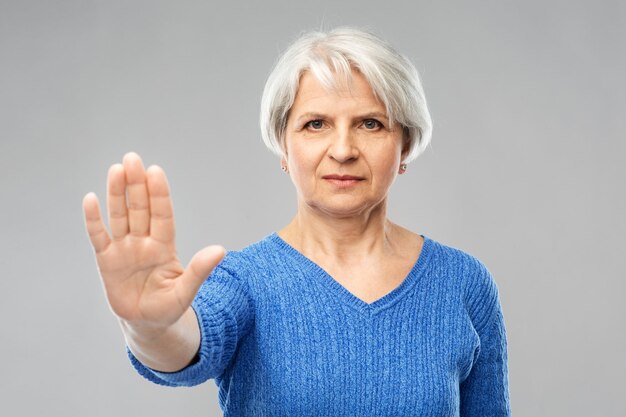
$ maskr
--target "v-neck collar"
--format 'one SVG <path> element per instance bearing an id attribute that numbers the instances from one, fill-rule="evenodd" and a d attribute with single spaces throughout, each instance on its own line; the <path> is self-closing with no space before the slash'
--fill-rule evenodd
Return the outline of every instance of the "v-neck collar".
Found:
<path id="1" fill-rule="evenodd" d="M 394 289 L 380 298 L 370 303 L 367 302 L 356 296 L 331 276 L 327 271 L 293 247 L 280 237 L 276 231 L 268 236 L 269 240 L 280 247 L 297 260 L 304 271 L 310 274 L 311 278 L 316 278 L 320 283 L 326 287 L 343 302 L 361 312 L 367 314 L 372 315 L 392 305 L 403 297 L 420 279 L 423 275 L 432 251 L 433 241 L 425 235 L 420 235 L 424 240 L 421 251 L 414 265 L 402 282 Z"/>

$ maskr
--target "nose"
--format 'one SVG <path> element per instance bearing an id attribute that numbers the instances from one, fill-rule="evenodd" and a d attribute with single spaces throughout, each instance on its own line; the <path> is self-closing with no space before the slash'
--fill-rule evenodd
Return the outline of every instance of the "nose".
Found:
<path id="1" fill-rule="evenodd" d="M 337 130 L 333 136 L 328 151 L 329 157 L 341 163 L 343 163 L 358 158 L 359 152 L 353 132 L 348 128 L 337 129 Z"/>

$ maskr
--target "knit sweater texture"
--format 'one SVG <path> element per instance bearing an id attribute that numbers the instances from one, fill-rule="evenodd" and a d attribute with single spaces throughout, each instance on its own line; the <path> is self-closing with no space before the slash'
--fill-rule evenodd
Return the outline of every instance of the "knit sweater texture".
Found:
<path id="1" fill-rule="evenodd" d="M 367 303 L 351 293 L 318 265 L 291 246 L 275 232 L 239 251 L 229 251 L 202 286 L 192 304 L 197 316 L 201 332 L 201 345 L 195 360 L 179 372 L 160 372 L 146 367 L 126 348 L 132 364 L 139 373 L 152 382 L 168 386 L 193 386 L 213 378 L 219 389 L 219 402 L 225 417 L 246 416 L 347 416 L 494 417 L 510 416 L 506 331 L 496 283 L 484 264 L 465 252 L 442 244 L 423 235 L 424 245 L 413 268 L 398 287 L 372 303 Z"/>

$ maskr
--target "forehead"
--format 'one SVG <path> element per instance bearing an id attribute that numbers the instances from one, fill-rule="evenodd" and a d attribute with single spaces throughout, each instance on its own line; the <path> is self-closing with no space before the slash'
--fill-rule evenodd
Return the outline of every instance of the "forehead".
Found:
<path id="1" fill-rule="evenodd" d="M 335 85 L 328 86 L 321 82 L 314 74 L 309 71 L 305 71 L 301 76 L 296 96 L 292 107 L 292 111 L 297 111 L 304 107 L 327 106 L 351 105 L 353 107 L 365 107 L 369 110 L 375 109 L 381 111 L 385 110 L 384 105 L 378 100 L 366 78 L 359 71 L 353 70 L 351 79 L 345 81 L 339 77 L 335 79 Z"/>

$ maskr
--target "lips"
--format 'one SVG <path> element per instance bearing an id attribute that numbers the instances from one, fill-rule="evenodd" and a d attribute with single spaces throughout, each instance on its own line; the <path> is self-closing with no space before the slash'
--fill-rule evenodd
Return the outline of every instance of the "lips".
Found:
<path id="1" fill-rule="evenodd" d="M 343 180 L 364 180 L 362 179 L 364 178 L 355 176 L 347 175 L 341 175 L 333 174 L 331 175 L 327 175 L 322 178 L 326 179 Z"/>

